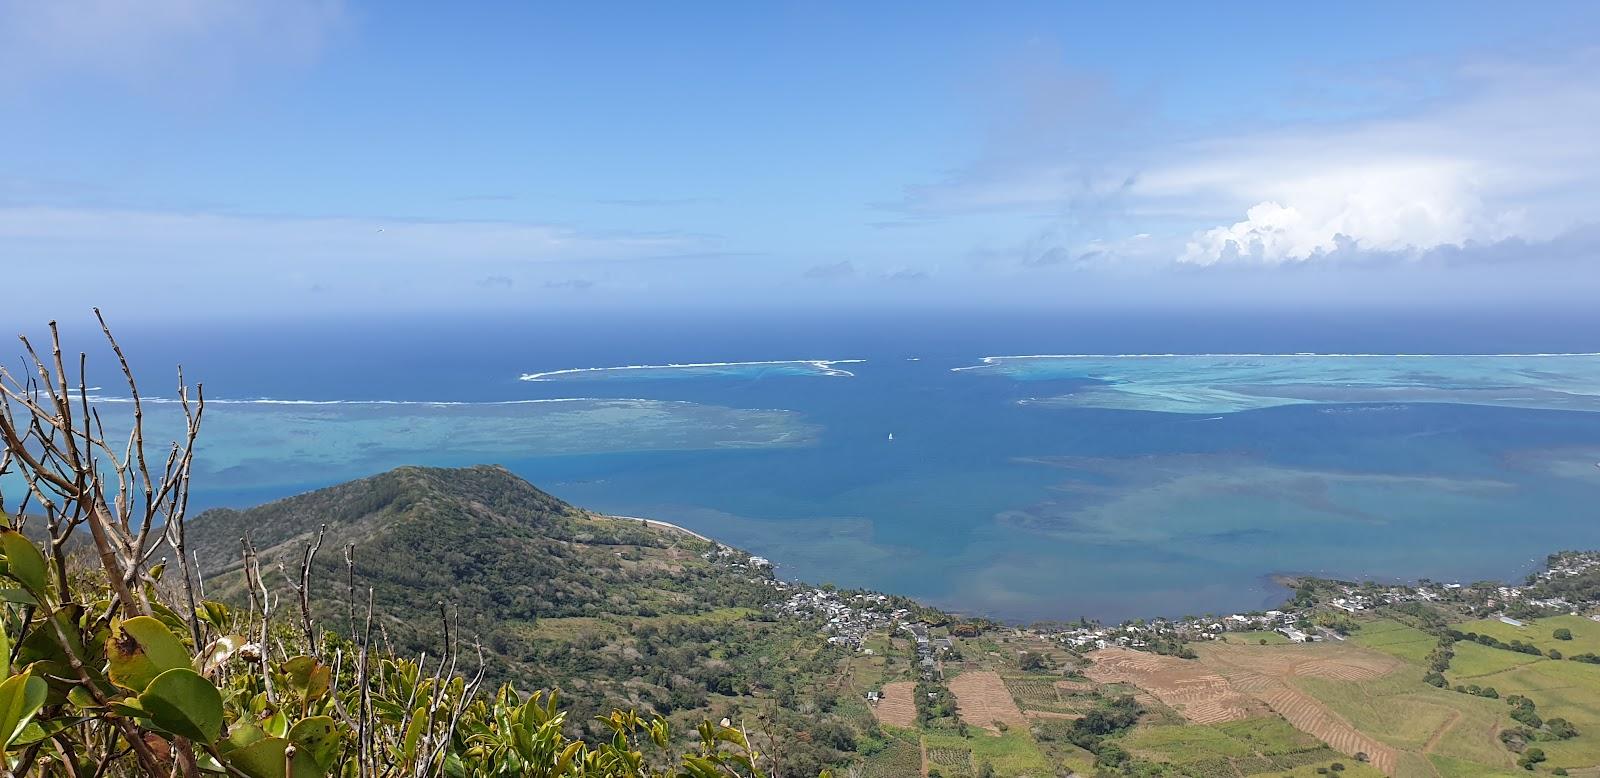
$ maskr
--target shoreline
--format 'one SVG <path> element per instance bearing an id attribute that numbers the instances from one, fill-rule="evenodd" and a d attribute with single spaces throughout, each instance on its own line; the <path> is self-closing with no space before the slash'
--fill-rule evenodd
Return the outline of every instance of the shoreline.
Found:
<path id="1" fill-rule="evenodd" d="M 609 519 L 644 522 L 647 528 L 659 526 L 690 536 L 703 541 L 725 546 L 729 545 L 673 523 L 651 518 L 598 513 L 594 515 Z"/>

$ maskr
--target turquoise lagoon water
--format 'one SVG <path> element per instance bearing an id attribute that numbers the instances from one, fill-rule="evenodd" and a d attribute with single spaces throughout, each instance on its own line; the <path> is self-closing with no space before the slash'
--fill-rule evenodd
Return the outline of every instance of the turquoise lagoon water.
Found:
<path id="1" fill-rule="evenodd" d="M 594 509 L 673 521 L 772 557 L 783 575 L 909 594 L 954 609 L 1017 620 L 1178 615 L 1260 607 L 1283 596 L 1265 577 L 1278 572 L 1320 572 L 1361 579 L 1519 577 L 1552 550 L 1600 545 L 1600 356 L 1205 355 L 988 357 L 982 347 L 1009 342 L 1010 328 L 968 340 L 951 330 L 829 336 L 769 329 L 739 336 L 676 333 L 650 341 L 597 331 L 580 341 L 505 325 L 497 337 L 390 327 L 335 335 L 251 332 L 131 338 L 139 365 L 186 359 L 186 374 L 206 376 L 209 404 L 195 481 L 196 505 L 244 505 L 406 464 L 501 463 L 568 501 Z M 176 430 L 177 407 L 157 402 L 149 410 L 152 429 Z M 112 374 L 100 377 L 102 412 L 124 408 Z M 1034 333 L 1021 349 L 1072 339 Z"/>

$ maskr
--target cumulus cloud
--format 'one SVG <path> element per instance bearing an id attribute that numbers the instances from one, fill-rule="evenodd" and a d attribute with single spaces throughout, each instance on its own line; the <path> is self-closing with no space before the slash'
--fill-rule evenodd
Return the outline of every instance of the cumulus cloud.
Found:
<path id="1" fill-rule="evenodd" d="M 1543 62 L 1481 62 L 1425 72 L 1444 87 L 1396 91 L 1396 101 L 1355 118 L 1281 123 L 1264 130 L 1212 134 L 1180 141 L 1152 136 L 1108 90 L 1055 88 L 1036 95 L 1034 101 L 1056 101 L 1065 120 L 1117 132 L 1064 129 L 1061 141 L 1040 141 L 1025 133 L 1010 153 L 993 152 L 936 184 L 911 188 L 904 208 L 975 214 L 998 210 L 1051 216 L 1050 241 L 1034 241 L 1013 259 L 1023 266 L 1048 267 L 1118 260 L 1211 266 L 1236 263 L 1275 264 L 1382 256 L 1404 261 L 1438 248 L 1494 244 L 1512 239 L 1545 242 L 1593 218 L 1593 203 L 1600 198 L 1600 145 L 1592 140 L 1600 120 L 1600 50 L 1587 50 Z M 1095 246 L 1135 230 L 1154 234 L 1137 246 Z M 1058 126 L 1029 108 L 1025 127 Z"/>
<path id="2" fill-rule="evenodd" d="M 57 76 L 85 76 L 150 83 L 225 77 L 237 71 L 261 65 L 303 65 L 315 59 L 344 15 L 341 0 L 230 0 L 224 3 L 201 0 L 56 0 L 0 0 L 0 83 L 26 83 Z"/>
<path id="3" fill-rule="evenodd" d="M 1198 264 L 1243 261 L 1274 263 L 1331 257 L 1344 244 L 1372 252 L 1406 255 L 1445 246 L 1499 242 L 1513 237 L 1545 241 L 1590 218 L 1600 176 L 1600 146 L 1593 142 L 1593 127 L 1600 123 L 1600 55 L 1590 51 L 1560 65 L 1530 66 L 1498 65 L 1462 69 L 1460 91 L 1405 116 L 1369 120 L 1328 127 L 1289 128 L 1272 133 L 1219 140 L 1191 147 L 1189 160 L 1159 166 L 1142 174 L 1134 193 L 1155 202 L 1205 198 L 1236 204 L 1243 218 L 1197 231 L 1185 244 L 1180 260 Z"/>

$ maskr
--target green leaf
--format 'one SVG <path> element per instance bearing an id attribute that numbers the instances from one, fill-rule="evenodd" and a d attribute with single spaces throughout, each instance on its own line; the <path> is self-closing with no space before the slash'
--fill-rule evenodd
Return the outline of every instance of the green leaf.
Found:
<path id="1" fill-rule="evenodd" d="M 287 739 L 271 737 L 258 740 L 246 746 L 223 755 L 223 760 L 229 766 L 253 778 L 285 778 L 285 750 L 290 743 Z"/>
<path id="2" fill-rule="evenodd" d="M 222 603 L 213 601 L 204 601 L 195 607 L 196 616 L 219 632 L 226 632 L 230 618 L 230 613 L 228 607 Z"/>
<path id="3" fill-rule="evenodd" d="M 11 666 L 10 662 L 11 652 L 11 641 L 7 632 L 4 628 L 4 624 L 0 624 L 0 680 L 11 677 Z"/>
<path id="4" fill-rule="evenodd" d="M 237 721 L 229 729 L 228 736 L 219 746 L 219 750 L 226 753 L 246 747 L 258 741 L 265 739 L 267 735 L 262 728 L 248 721 Z"/>
<path id="5" fill-rule="evenodd" d="M 148 713 L 139 704 L 136 698 L 129 697 L 119 700 L 112 700 L 108 702 L 109 709 L 118 715 L 128 718 L 148 718 Z"/>
<path id="6" fill-rule="evenodd" d="M 188 667 L 179 667 L 162 673 L 154 679 L 139 697 L 140 706 L 148 712 L 150 720 L 158 727 L 170 733 L 208 744 L 213 743 L 220 737 L 223 721 L 223 708 L 221 695 L 215 686 Z"/>
<path id="7" fill-rule="evenodd" d="M 7 574 L 20 582 L 35 596 L 43 596 L 48 588 L 47 569 L 45 560 L 42 554 L 34 544 L 19 532 L 8 527 L 0 528 L 0 550 L 4 551 L 7 563 Z"/>
<path id="8" fill-rule="evenodd" d="M 24 589 L 18 588 L 0 588 L 0 601 L 23 605 L 29 605 L 36 606 L 39 604 L 37 598 Z"/>
<path id="9" fill-rule="evenodd" d="M 282 669 L 288 677 L 290 687 L 300 696 L 302 701 L 307 704 L 325 695 L 331 686 L 331 669 L 314 658 L 302 655 L 291 658 L 283 663 Z"/>
<path id="10" fill-rule="evenodd" d="M 400 764 L 403 769 L 408 768 L 414 764 L 416 749 L 423 731 L 429 722 L 429 717 L 425 707 L 419 707 L 412 713 L 403 737 L 400 756 Z"/>
<path id="11" fill-rule="evenodd" d="M 62 732 L 92 720 L 92 717 L 78 717 L 47 720 L 42 724 L 37 720 L 28 723 L 19 730 L 19 734 L 13 739 L 11 745 L 16 746 L 27 745 L 44 740 Z"/>
<path id="12" fill-rule="evenodd" d="M 191 658 L 183 643 L 158 619 L 148 616 L 138 616 L 124 621 L 114 630 L 106 642 L 110 679 L 119 686 L 138 692 L 143 691 L 158 676 L 173 669 L 191 667 Z"/>
<path id="13" fill-rule="evenodd" d="M 297 752 L 293 758 L 288 775 L 285 770 L 285 752 L 291 741 L 285 738 L 269 737 L 223 755 L 223 760 L 227 765 L 252 778 L 321 778 L 327 771 L 317 765 L 315 761 L 296 744 Z"/>
<path id="14" fill-rule="evenodd" d="M 296 745 L 299 753 L 308 756 L 321 771 L 325 772 L 331 768 L 342 747 L 342 740 L 333 718 L 325 716 L 317 716 L 304 719 L 296 723 L 288 732 L 288 739 Z"/>
<path id="15" fill-rule="evenodd" d="M 286 737 L 289 724 L 287 716 L 282 710 L 276 710 L 270 715 L 262 719 L 260 723 L 264 730 L 270 735 L 277 738 L 282 738 Z"/>
<path id="16" fill-rule="evenodd" d="M 9 746 L 44 704 L 49 689 L 43 679 L 33 677 L 30 672 L 25 671 L 0 683 L 0 746 Z"/>

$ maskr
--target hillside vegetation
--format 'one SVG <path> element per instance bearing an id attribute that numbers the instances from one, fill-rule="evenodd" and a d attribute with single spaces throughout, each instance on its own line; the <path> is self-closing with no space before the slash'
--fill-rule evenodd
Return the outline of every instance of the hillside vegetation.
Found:
<path id="1" fill-rule="evenodd" d="M 348 635 L 350 614 L 364 611 L 369 591 L 389 646 L 407 656 L 438 649 L 448 629 L 464 640 L 482 643 L 489 680 L 562 691 L 573 713 L 574 735 L 605 736 L 605 726 L 593 717 L 616 706 L 667 716 L 682 726 L 707 718 L 761 717 L 763 731 L 783 742 L 788 768 L 807 775 L 850 759 L 850 748 L 865 730 L 831 714 L 839 693 L 829 685 L 843 656 L 808 619 L 778 619 L 770 612 L 779 595 L 768 571 L 747 564 L 749 556 L 659 524 L 601 516 L 572 507 L 497 466 L 456 469 L 405 468 L 245 510 L 212 510 L 191 520 L 188 537 L 212 595 L 241 604 L 247 595 L 239 542 L 248 536 L 267 568 L 295 569 L 321 534 L 321 548 L 311 561 L 312 611 L 319 625 Z M 285 602 L 294 598 L 290 577 L 274 574 L 265 584 Z M 829 731 L 828 738 L 795 739 L 800 731 Z"/>
<path id="2" fill-rule="evenodd" d="M 1387 585 L 1301 578 L 1281 610 L 1104 625 L 1086 621 L 1018 627 L 944 613 L 895 596 L 780 581 L 752 556 L 666 525 L 587 513 L 492 465 L 450 470 L 408 467 L 244 510 L 216 510 L 185 519 L 190 458 L 205 406 L 183 390 L 189 437 L 147 459 L 142 438 L 107 442 L 73 398 L 59 362 L 38 360 L 39 380 L 18 381 L 0 367 L 0 476 L 25 488 L 1 494 L 0 567 L 0 776 L 228 775 L 235 778 L 571 776 L 585 778 L 809 778 L 825 774 L 887 778 L 1062 778 L 1066 776 L 1456 778 L 1534 774 L 1600 776 L 1600 628 L 1582 614 L 1599 613 L 1600 552 L 1559 552 L 1521 588 L 1490 583 Z"/>

